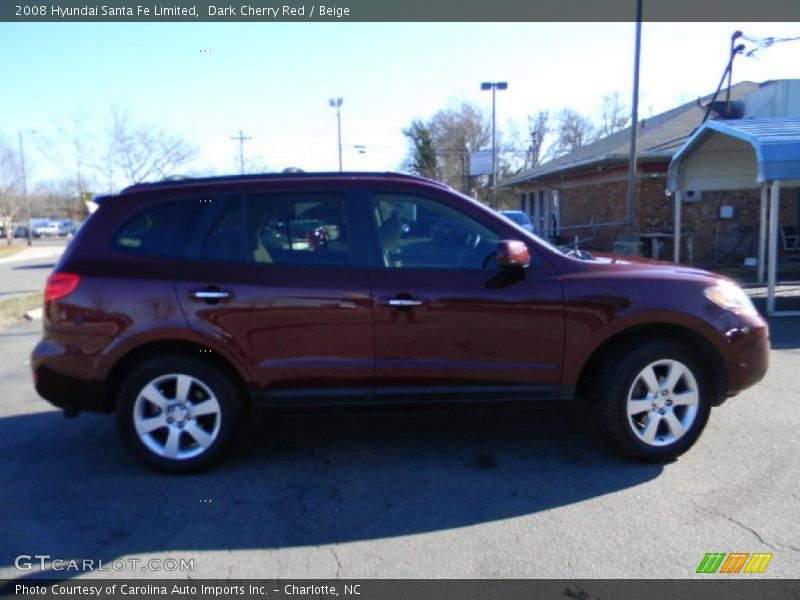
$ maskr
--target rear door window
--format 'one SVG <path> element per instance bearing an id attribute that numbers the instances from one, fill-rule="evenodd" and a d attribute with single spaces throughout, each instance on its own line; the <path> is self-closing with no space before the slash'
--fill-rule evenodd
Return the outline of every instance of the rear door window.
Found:
<path id="1" fill-rule="evenodd" d="M 183 199 L 152 205 L 140 211 L 126 221 L 113 240 L 113 245 L 117 248 L 138 253 L 168 257 L 177 257 L 182 255 L 193 234 L 192 224 L 196 223 L 204 208 L 203 199 Z"/>
<path id="2" fill-rule="evenodd" d="M 259 264 L 344 266 L 348 265 L 350 248 L 346 201 L 343 195 L 333 192 L 313 192 L 285 194 L 260 194 L 247 197 L 246 204 L 245 261 Z"/>

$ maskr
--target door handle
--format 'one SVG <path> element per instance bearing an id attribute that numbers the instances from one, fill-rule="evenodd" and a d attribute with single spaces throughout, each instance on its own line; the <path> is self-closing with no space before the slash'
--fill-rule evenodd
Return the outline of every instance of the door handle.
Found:
<path id="1" fill-rule="evenodd" d="M 203 290 L 201 291 L 195 291 L 190 293 L 189 295 L 194 298 L 202 300 L 218 300 L 230 298 L 231 296 L 230 292 L 219 290 Z"/>
<path id="2" fill-rule="evenodd" d="M 423 300 L 409 299 L 391 299 L 382 302 L 382 303 L 399 309 L 406 309 L 415 307 L 423 305 Z"/>

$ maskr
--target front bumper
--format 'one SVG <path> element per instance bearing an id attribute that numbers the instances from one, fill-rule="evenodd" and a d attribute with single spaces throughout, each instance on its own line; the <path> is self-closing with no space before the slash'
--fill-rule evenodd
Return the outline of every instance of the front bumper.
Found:
<path id="1" fill-rule="evenodd" d="M 728 374 L 728 386 L 727 395 L 732 396 L 758 383 L 765 375 L 769 364 L 770 342 L 768 327 L 764 324 L 763 326 L 750 326 L 729 330 L 726 335 L 727 343 L 726 359 Z"/>

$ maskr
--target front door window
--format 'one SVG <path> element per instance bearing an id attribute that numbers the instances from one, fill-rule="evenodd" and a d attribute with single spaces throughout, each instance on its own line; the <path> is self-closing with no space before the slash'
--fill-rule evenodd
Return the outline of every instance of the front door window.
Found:
<path id="1" fill-rule="evenodd" d="M 380 193 L 373 196 L 373 213 L 384 266 L 391 269 L 455 269 L 459 270 L 482 269 L 492 266 L 499 235 L 483 224 L 441 203 L 425 198 L 400 194 Z"/>

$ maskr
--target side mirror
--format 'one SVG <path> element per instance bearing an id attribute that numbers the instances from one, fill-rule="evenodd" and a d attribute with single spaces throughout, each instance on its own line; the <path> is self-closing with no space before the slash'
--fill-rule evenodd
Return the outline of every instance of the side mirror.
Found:
<path id="1" fill-rule="evenodd" d="M 529 267 L 531 262 L 530 254 L 527 246 L 524 242 L 515 240 L 505 240 L 498 242 L 496 260 L 497 265 L 502 268 L 515 269 L 524 269 Z"/>

